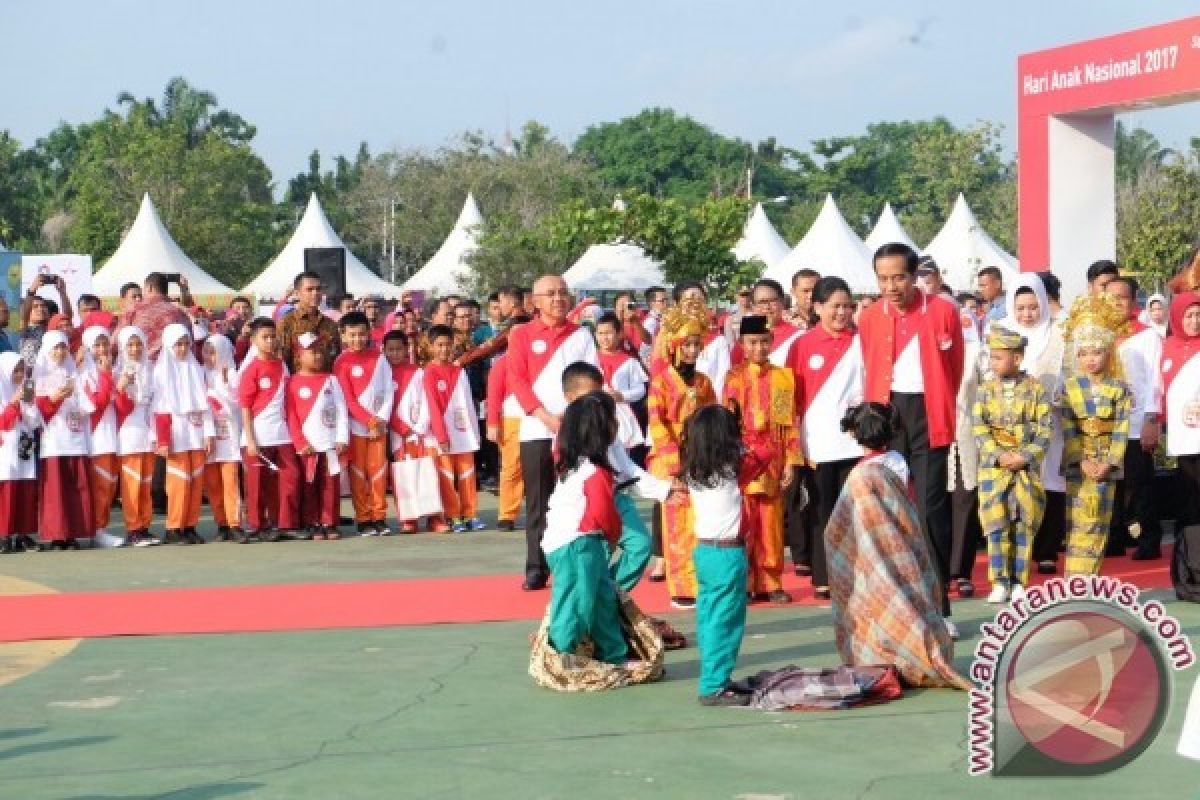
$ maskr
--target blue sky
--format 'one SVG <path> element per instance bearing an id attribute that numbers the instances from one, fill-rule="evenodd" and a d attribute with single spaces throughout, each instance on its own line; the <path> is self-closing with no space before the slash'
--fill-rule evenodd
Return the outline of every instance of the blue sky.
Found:
<path id="1" fill-rule="evenodd" d="M 1020 53 L 1196 14 L 1196 3 L 1182 0 L 1093 0 L 1089 2 L 789 2 L 685 0 L 607 0 L 601 4 L 544 0 L 388 2 L 370 0 L 263 2 L 252 0 L 54 2 L 50 0 L 3 0 L 7 77 L 0 85 L 0 125 L 28 144 L 62 120 L 77 122 L 96 117 L 123 90 L 158 97 L 170 76 L 182 75 L 258 126 L 256 144 L 279 185 L 306 166 L 308 152 L 352 153 L 363 139 L 376 151 L 392 147 L 436 147 L 465 129 L 482 129 L 499 139 L 508 115 L 515 130 L 524 119 L 537 118 L 568 142 L 594 122 L 618 119 L 652 105 L 670 106 L 728 134 L 756 141 L 772 134 L 786 145 L 806 147 L 813 138 L 860 132 L 871 121 L 945 115 L 958 124 L 986 118 L 1004 124 L 1010 144 L 1015 134 L 1015 58 Z M 1170 145 L 1181 146 L 1200 131 L 1200 104 L 1131 115 Z"/>

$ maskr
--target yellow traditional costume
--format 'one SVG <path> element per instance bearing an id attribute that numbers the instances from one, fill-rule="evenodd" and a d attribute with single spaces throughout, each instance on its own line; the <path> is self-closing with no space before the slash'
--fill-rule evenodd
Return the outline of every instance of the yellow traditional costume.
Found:
<path id="1" fill-rule="evenodd" d="M 1029 578 L 1034 537 L 1041 523 L 1046 497 L 1041 478 L 1041 467 L 1052 433 L 1052 411 L 1044 387 L 1036 377 L 1020 372 L 1009 378 L 990 377 L 979 387 L 972 410 L 973 432 L 978 449 L 979 469 L 979 515 L 988 550 L 989 579 L 993 584 L 1026 586 Z M 1026 340 L 1020 335 L 996 324 L 988 335 L 988 350 L 1024 351 Z M 1006 453 L 1022 456 L 1026 466 L 1016 471 L 1000 466 L 999 459 Z"/>
<path id="2" fill-rule="evenodd" d="M 674 307 L 663 317 L 655 349 L 664 357 L 654 361 L 648 396 L 648 430 L 651 446 L 647 459 L 648 471 L 657 477 L 668 480 L 679 476 L 682 467 L 680 445 L 685 424 L 698 407 L 717 403 L 711 381 L 692 364 L 681 365 L 678 360 L 679 347 L 692 335 L 703 337 L 707 329 L 707 317 L 703 305 L 698 303 Z M 662 504 L 663 547 L 668 591 L 672 598 L 696 598 L 697 585 L 692 556 L 695 544 L 694 525 L 690 500 L 677 494 Z"/>
<path id="3" fill-rule="evenodd" d="M 1073 368 L 1082 349 L 1097 348 L 1107 352 L 1107 365 L 1102 376 L 1087 376 L 1075 369 L 1064 381 L 1061 414 L 1064 439 L 1063 471 L 1067 484 L 1067 548 L 1065 570 L 1067 575 L 1098 574 L 1105 550 L 1115 495 L 1128 438 L 1132 394 L 1122 379 L 1120 363 L 1115 354 L 1116 340 L 1128 332 L 1130 320 L 1107 296 L 1085 296 L 1076 301 L 1063 327 Z M 1082 463 L 1086 458 L 1110 465 L 1112 469 L 1104 481 L 1096 481 L 1083 474 Z"/>

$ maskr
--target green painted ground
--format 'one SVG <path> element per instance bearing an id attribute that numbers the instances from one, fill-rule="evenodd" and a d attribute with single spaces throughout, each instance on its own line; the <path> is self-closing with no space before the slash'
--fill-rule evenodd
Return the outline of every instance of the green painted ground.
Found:
<path id="1" fill-rule="evenodd" d="M 702 708 L 695 703 L 696 649 L 669 654 L 666 682 L 597 695 L 566 696 L 536 689 L 525 674 L 530 623 L 493 624 L 226 636 L 121 638 L 85 641 L 65 658 L 0 689 L 0 798 L 743 798 L 893 798 L 1200 797 L 1200 766 L 1173 754 L 1195 670 L 1180 674 L 1166 730 L 1148 753 L 1122 771 L 1087 781 L 976 780 L 965 776 L 966 696 L 950 690 L 915 692 L 889 705 L 832 714 L 777 714 Z M 0 573 L 44 581 L 61 589 L 157 585 L 168 574 L 171 586 L 512 571 L 521 559 L 519 535 L 489 534 L 281 545 L 181 547 L 134 551 L 29 555 L 0 558 Z M 828 611 L 821 609 L 754 609 L 738 672 L 793 664 L 836 664 Z M 955 606 L 957 618 L 972 632 L 991 613 L 980 600 Z M 1200 630 L 1200 607 L 1170 605 L 1192 635 Z M 672 621 L 690 634 L 690 617 L 678 614 Z"/>

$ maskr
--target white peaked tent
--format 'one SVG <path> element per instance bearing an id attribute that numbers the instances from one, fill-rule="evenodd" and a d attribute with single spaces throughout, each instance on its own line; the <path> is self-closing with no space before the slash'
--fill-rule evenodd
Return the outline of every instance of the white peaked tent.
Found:
<path id="1" fill-rule="evenodd" d="M 164 226 L 147 192 L 143 197 L 138 213 L 126 236 L 111 257 L 92 277 L 92 291 L 100 297 L 117 297 L 123 284 L 134 282 L 140 285 L 150 272 L 179 273 L 187 279 L 192 295 L 231 295 L 235 292 L 207 274 L 184 253 Z"/>
<path id="2" fill-rule="evenodd" d="M 405 290 L 422 291 L 440 295 L 463 291 L 469 268 L 468 259 L 477 247 L 479 233 L 484 221 L 473 195 L 468 193 L 460 214 L 452 230 L 439 249 L 426 264 L 402 285 Z"/>
<path id="3" fill-rule="evenodd" d="M 243 293 L 279 300 L 293 287 L 295 277 L 305 269 L 305 248 L 341 248 L 345 249 L 346 285 L 347 291 L 359 297 L 370 295 L 398 296 L 399 288 L 379 277 L 368 268 L 348 249 L 330 224 L 315 193 L 312 193 L 304 214 L 286 245 L 261 273 L 243 289 Z"/>
<path id="4" fill-rule="evenodd" d="M 873 255 L 881 245 L 889 243 L 903 243 L 915 250 L 919 250 L 899 221 L 889 203 L 886 203 L 874 227 L 865 240 L 865 245 L 869 253 Z"/>
<path id="5" fill-rule="evenodd" d="M 831 195 L 827 195 L 822 208 L 809 230 L 787 257 L 765 271 L 764 276 L 778 281 L 787 290 L 795 273 L 804 268 L 814 269 L 823 276 L 837 276 L 843 278 L 855 293 L 878 293 L 878 286 L 871 264 L 871 256 L 863 242 L 843 218 Z"/>
<path id="6" fill-rule="evenodd" d="M 621 290 L 642 290 L 655 286 L 665 286 L 666 282 L 661 263 L 652 258 L 639 246 L 627 243 L 599 244 L 590 246 L 580 259 L 565 272 L 562 277 L 571 289 L 576 291 Z"/>
<path id="7" fill-rule="evenodd" d="M 735 256 L 742 261 L 756 259 L 763 262 L 768 268 L 781 261 L 789 254 L 790 248 L 771 223 L 760 202 L 755 207 L 748 219 L 741 238 L 732 249 Z"/>
<path id="8" fill-rule="evenodd" d="M 968 205 L 964 196 L 960 193 L 943 227 L 922 252 L 933 257 L 943 272 L 945 283 L 956 291 L 970 291 L 974 289 L 978 270 L 988 266 L 997 266 L 1002 270 L 1006 286 L 1016 279 L 1019 271 L 1017 260 L 1001 248 L 982 227 Z"/>

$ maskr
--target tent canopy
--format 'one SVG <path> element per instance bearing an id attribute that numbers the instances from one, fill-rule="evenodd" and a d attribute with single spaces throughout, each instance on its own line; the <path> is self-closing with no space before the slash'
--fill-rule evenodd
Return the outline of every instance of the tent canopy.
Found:
<path id="1" fill-rule="evenodd" d="M 917 252 L 919 249 L 902 226 L 889 203 L 885 203 L 884 208 L 872 230 L 864 242 L 869 253 L 873 255 L 878 248 L 884 244 L 891 243 L 902 243 L 907 245 Z"/>
<path id="2" fill-rule="evenodd" d="M 357 296 L 378 295 L 388 297 L 398 296 L 400 292 L 398 287 L 382 279 L 365 266 L 345 245 L 330 224 L 314 191 L 310 196 L 305 212 L 286 245 L 261 273 L 243 289 L 244 293 L 280 300 L 293 286 L 295 277 L 305 269 L 304 252 L 306 248 L 341 248 L 345 250 L 346 283 L 347 291 Z"/>
<path id="3" fill-rule="evenodd" d="M 592 245 L 562 276 L 572 290 L 642 290 L 655 286 L 665 286 L 666 282 L 661 263 L 649 257 L 641 247 L 627 243 Z"/>
<path id="4" fill-rule="evenodd" d="M 234 291 L 207 274 L 184 253 L 164 226 L 147 192 L 143 197 L 138 213 L 128 233 L 112 256 L 93 276 L 93 292 L 101 297 L 118 297 L 122 285 L 132 282 L 141 284 L 150 272 L 179 273 L 187 279 L 192 295 L 233 295 Z"/>
<path id="5" fill-rule="evenodd" d="M 428 292 L 437 295 L 451 294 L 470 288 L 466 285 L 469 278 L 470 266 L 467 260 L 477 247 L 479 234 L 484 221 L 472 193 L 468 193 L 460 214 L 452 230 L 438 250 L 424 266 L 410 277 L 403 285 L 403 289 Z"/>
<path id="6" fill-rule="evenodd" d="M 850 227 L 838 209 L 831 194 L 827 195 L 821 210 L 809 230 L 787 257 L 765 271 L 764 277 L 775 279 L 787 290 L 795 273 L 809 267 L 824 276 L 836 276 L 844 278 L 854 293 L 877 293 L 878 287 L 871 261 L 871 255 L 862 241 Z"/>
<path id="7" fill-rule="evenodd" d="M 924 254 L 932 256 L 943 272 L 945 282 L 956 291 L 971 291 L 974 287 L 977 274 L 983 267 L 994 266 L 1001 268 L 1006 286 L 1015 280 L 1019 271 L 1017 260 L 1001 248 L 982 227 L 968 205 L 964 196 L 960 193 L 943 227 L 925 249 Z"/>
<path id="8" fill-rule="evenodd" d="M 748 219 L 741 238 L 732 249 L 734 254 L 740 261 L 760 260 L 768 269 L 788 256 L 790 248 L 774 227 L 765 213 L 760 202 L 755 207 Z"/>

